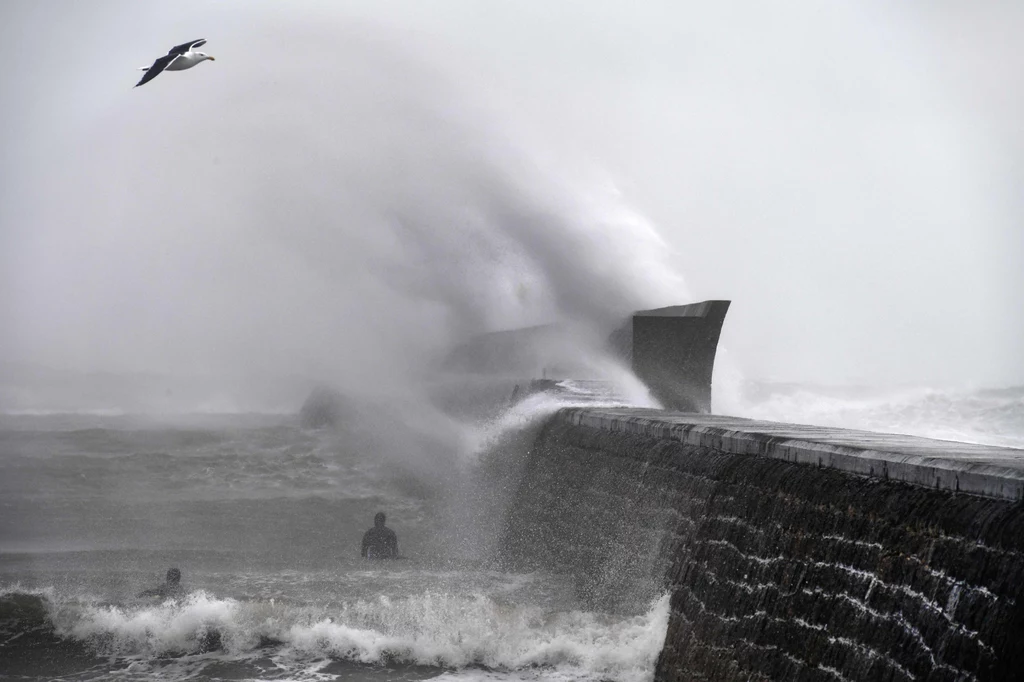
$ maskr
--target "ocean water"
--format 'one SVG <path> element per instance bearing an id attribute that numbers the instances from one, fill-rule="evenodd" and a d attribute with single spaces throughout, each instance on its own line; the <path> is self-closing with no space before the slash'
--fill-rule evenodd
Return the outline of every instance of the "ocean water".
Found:
<path id="1" fill-rule="evenodd" d="M 478 458 L 445 460 L 444 476 L 425 476 L 422 468 L 375 451 L 372 442 L 329 430 L 302 429 L 295 415 L 179 413 L 160 416 L 135 415 L 114 403 L 96 404 L 86 411 L 10 410 L 0 417 L 0 679 L 249 680 L 650 680 L 667 629 L 668 596 L 617 613 L 596 612 L 578 597 L 570 575 L 508 573 L 489 560 L 517 477 L 515 439 L 526 443 L 546 416 L 565 404 L 622 404 L 585 382 L 563 382 L 559 396 L 534 395 L 484 425 L 467 441 Z M 804 385 L 749 384 L 715 398 L 739 415 L 1024 447 L 1024 387 L 973 391 L 829 389 Z M 385 511 L 399 538 L 402 560 L 372 564 L 359 559 L 359 541 L 376 511 Z M 136 598 L 141 590 L 159 584 L 169 566 L 181 568 L 187 592 L 181 599 Z"/>
<path id="2" fill-rule="evenodd" d="M 425 481 L 414 469 L 351 445 L 344 434 L 301 428 L 293 415 L 201 414 L 148 417 L 103 411 L 0 416 L 0 679 L 218 680 L 223 679 L 325 680 L 531 679 L 644 681 L 651 678 L 668 622 L 667 596 L 624 613 L 597 613 L 581 603 L 568 576 L 507 573 L 487 560 L 500 526 L 500 501 L 508 499 L 509 480 L 491 481 L 506 494 L 456 495 L 451 491 L 482 480 L 471 463 L 452 473 L 450 488 Z M 368 563 L 359 558 L 360 538 L 380 510 L 398 535 L 402 560 Z M 186 595 L 178 599 L 136 598 L 139 591 L 158 584 L 169 566 L 181 568 Z M 529 426 L 558 405 L 530 406 L 530 417 L 506 416 L 490 427 L 493 432 Z"/>
<path id="3" fill-rule="evenodd" d="M 1024 449 L 1024 385 L 992 388 L 888 387 L 834 387 L 792 383 L 748 381 L 715 386 L 715 412 L 766 420 L 839 427 Z"/>

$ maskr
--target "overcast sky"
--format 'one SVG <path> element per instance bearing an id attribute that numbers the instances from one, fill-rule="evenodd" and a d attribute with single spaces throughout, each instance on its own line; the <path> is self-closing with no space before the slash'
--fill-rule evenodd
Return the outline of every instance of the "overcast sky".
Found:
<path id="1" fill-rule="evenodd" d="M 607 2 L 69 2 L 14 0 L 0 4 L 0 148 L 0 360 L 93 369 L 309 371 L 339 362 L 373 373 L 426 360 L 407 339 L 436 350 L 461 334 L 569 316 L 596 322 L 624 307 L 731 298 L 723 342 L 729 362 L 747 377 L 850 384 L 1005 385 L 1024 383 L 1024 53 L 1024 2 L 986 2 Z M 132 88 L 143 66 L 174 44 L 203 36 L 215 61 Z"/>

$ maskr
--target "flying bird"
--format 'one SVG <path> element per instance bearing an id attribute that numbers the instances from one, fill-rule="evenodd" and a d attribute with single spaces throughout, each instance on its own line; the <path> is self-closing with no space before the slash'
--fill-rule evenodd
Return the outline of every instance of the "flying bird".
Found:
<path id="1" fill-rule="evenodd" d="M 194 48 L 201 46 L 206 43 L 206 39 L 199 39 L 173 47 L 169 50 L 167 54 L 156 59 L 150 67 L 140 67 L 140 70 L 147 71 L 135 87 L 140 86 L 148 82 L 165 70 L 170 71 L 186 70 L 205 60 L 215 61 L 214 57 L 201 52 L 194 51 Z"/>

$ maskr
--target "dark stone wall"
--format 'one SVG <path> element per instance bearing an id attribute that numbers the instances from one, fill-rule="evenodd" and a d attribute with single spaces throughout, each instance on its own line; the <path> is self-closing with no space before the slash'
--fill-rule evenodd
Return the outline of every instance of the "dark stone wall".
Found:
<path id="1" fill-rule="evenodd" d="M 712 377 L 718 342 L 730 302 L 723 300 L 710 300 L 697 303 L 636 311 L 618 328 L 608 331 L 607 350 L 631 368 L 665 409 L 683 412 L 710 413 L 711 407 Z M 455 347 L 442 364 L 446 372 L 509 377 L 519 382 L 542 378 L 601 379 L 590 364 L 581 360 L 579 331 L 567 325 L 551 324 L 494 332 L 474 337 Z"/>
<path id="2" fill-rule="evenodd" d="M 572 573 L 580 596 L 601 609 L 640 610 L 657 594 L 671 593 L 671 615 L 665 645 L 657 665 L 656 679 L 677 682 L 696 680 L 1013 680 L 1024 672 L 1024 504 L 941 491 L 752 455 L 737 455 L 677 441 L 573 425 L 562 414 L 549 421 L 533 446 L 507 525 L 500 556 L 509 567 L 541 568 Z"/>
<path id="3" fill-rule="evenodd" d="M 704 413 L 710 413 L 713 368 L 720 334 L 730 301 L 711 300 L 694 304 L 634 312 L 627 334 L 620 331 L 613 334 L 611 340 L 620 355 L 629 359 L 632 370 L 648 387 L 655 398 L 668 410 Z"/>

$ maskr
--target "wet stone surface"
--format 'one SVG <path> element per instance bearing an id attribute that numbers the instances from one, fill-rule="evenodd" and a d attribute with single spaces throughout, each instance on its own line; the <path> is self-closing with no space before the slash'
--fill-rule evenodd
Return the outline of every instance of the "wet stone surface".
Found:
<path id="1" fill-rule="evenodd" d="M 507 564 L 573 573 L 580 595 L 609 610 L 639 610 L 644 600 L 669 590 L 672 609 L 665 645 L 657 666 L 656 680 L 1009 680 L 1024 668 L 1024 503 L 919 486 L 753 454 L 736 454 L 675 439 L 575 424 L 562 412 L 545 427 L 533 449 L 507 527 L 502 557 Z"/>

